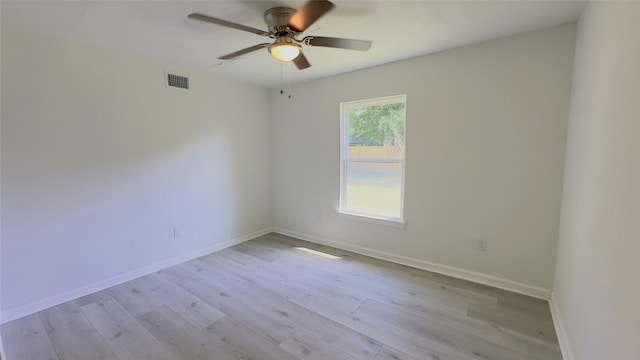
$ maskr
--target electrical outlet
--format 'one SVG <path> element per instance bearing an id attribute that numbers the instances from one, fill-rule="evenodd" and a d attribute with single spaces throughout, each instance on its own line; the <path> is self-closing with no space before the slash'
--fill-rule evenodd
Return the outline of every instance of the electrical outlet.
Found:
<path id="1" fill-rule="evenodd" d="M 182 237 L 182 231 L 181 227 L 174 227 L 173 230 L 173 238 L 176 239 L 181 239 Z"/>
<path id="2" fill-rule="evenodd" d="M 476 250 L 479 251 L 485 252 L 487 251 L 487 247 L 488 241 L 486 238 L 476 238 Z"/>
<path id="3" fill-rule="evenodd" d="M 317 211 L 315 215 L 316 219 L 316 220 L 321 221 L 322 221 L 323 217 L 323 212 L 321 211 Z"/>

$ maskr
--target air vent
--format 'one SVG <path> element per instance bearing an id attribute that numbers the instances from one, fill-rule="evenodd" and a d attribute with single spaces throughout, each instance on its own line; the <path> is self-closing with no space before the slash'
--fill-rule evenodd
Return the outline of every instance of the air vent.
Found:
<path id="1" fill-rule="evenodd" d="M 185 89 L 189 89 L 189 78 L 183 76 L 172 74 L 167 74 L 167 82 L 168 86 L 173 87 L 175 87 Z"/>

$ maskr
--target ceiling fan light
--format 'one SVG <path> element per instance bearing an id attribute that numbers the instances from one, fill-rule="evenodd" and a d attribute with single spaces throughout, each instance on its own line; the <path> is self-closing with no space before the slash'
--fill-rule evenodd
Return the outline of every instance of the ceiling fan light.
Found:
<path id="1" fill-rule="evenodd" d="M 301 46 L 297 44 L 293 43 L 276 43 L 271 45 L 270 45 L 268 49 L 271 55 L 278 60 L 285 62 L 290 61 L 296 58 L 300 54 L 301 50 Z"/>

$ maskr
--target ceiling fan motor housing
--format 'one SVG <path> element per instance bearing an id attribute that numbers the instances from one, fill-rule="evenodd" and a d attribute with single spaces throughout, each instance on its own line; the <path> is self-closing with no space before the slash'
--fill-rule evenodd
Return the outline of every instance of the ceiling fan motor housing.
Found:
<path id="1" fill-rule="evenodd" d="M 267 10 L 264 15 L 264 19 L 268 27 L 270 33 L 277 36 L 292 31 L 288 29 L 288 24 L 290 19 L 296 12 L 296 10 L 291 8 L 285 7 L 275 7 Z"/>

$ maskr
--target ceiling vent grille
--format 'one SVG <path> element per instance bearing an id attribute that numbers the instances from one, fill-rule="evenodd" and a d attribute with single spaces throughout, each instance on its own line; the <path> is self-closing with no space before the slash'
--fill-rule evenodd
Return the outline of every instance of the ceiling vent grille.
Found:
<path id="1" fill-rule="evenodd" d="M 189 89 L 189 79 L 190 78 L 182 76 L 173 74 L 168 73 L 170 74 L 167 74 L 167 85 L 171 87 L 175 87 L 185 89 Z"/>

